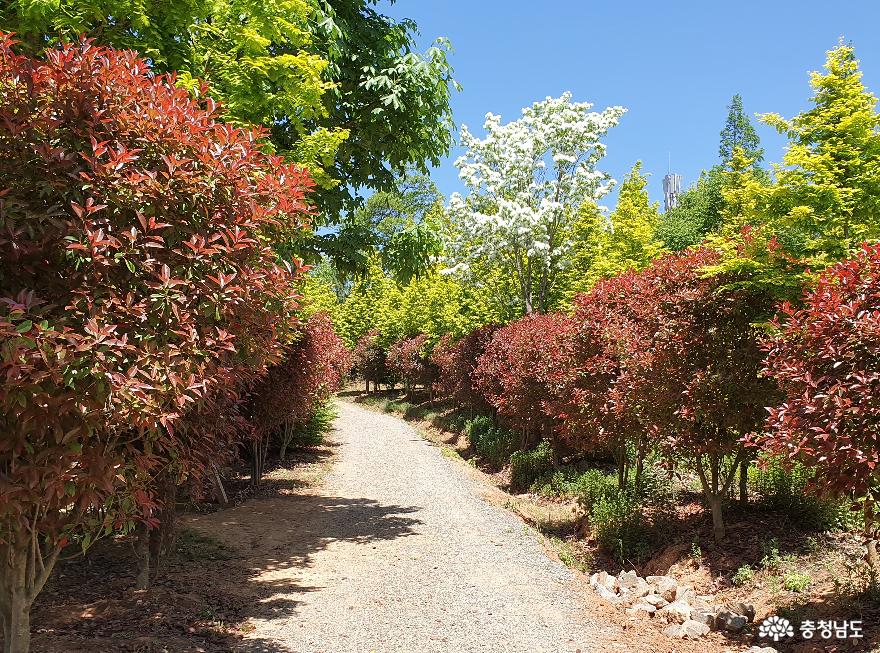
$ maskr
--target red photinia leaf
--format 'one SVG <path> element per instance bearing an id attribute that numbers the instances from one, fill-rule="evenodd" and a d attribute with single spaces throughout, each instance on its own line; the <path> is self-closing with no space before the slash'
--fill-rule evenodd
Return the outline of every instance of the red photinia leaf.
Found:
<path id="1" fill-rule="evenodd" d="M 214 462 L 235 454 L 238 442 L 256 433 L 246 418 L 241 395 L 283 357 L 297 330 L 298 295 L 292 282 L 299 265 L 281 265 L 267 243 L 299 233 L 309 225 L 307 196 L 312 185 L 305 171 L 261 151 L 262 132 L 239 129 L 220 121 L 221 115 L 212 103 L 196 101 L 170 78 L 155 75 L 136 53 L 115 51 L 85 42 L 48 51 L 43 61 L 17 54 L 9 35 L 0 35 L 0 174 L 4 207 L 0 217 L 0 312 L 0 397 L 6 417 L 1 458 L 6 471 L 0 515 L 6 528 L 34 514 L 44 515 L 32 528 L 51 537 L 71 530 L 72 506 L 82 507 L 85 527 L 98 509 L 106 512 L 106 524 L 125 524 L 132 518 L 148 518 L 157 503 L 152 480 L 159 471 L 195 480 Z"/>
<path id="2" fill-rule="evenodd" d="M 880 393 L 880 341 L 877 337 L 877 324 L 880 313 L 880 245 L 865 245 L 857 256 L 837 264 L 822 275 L 815 287 L 804 298 L 803 309 L 785 305 L 777 319 L 778 335 L 764 341 L 766 360 L 763 373 L 777 382 L 787 396 L 782 408 L 770 411 L 768 422 L 771 431 L 760 440 L 764 445 L 817 467 L 816 482 L 821 488 L 834 493 L 864 493 L 864 488 L 877 486 L 876 462 L 880 454 L 878 398 Z"/>

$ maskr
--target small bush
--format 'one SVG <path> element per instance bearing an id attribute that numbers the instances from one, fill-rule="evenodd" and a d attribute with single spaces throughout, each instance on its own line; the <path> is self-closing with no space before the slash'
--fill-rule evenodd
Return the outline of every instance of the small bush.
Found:
<path id="1" fill-rule="evenodd" d="M 308 422 L 297 431 L 291 444 L 295 447 L 303 447 L 318 446 L 323 444 L 325 435 L 331 430 L 333 422 L 337 416 L 336 408 L 332 401 L 327 401 L 317 405 L 314 412 Z"/>
<path id="2" fill-rule="evenodd" d="M 576 569 L 582 573 L 589 573 L 591 561 L 585 560 L 578 552 L 570 541 L 564 540 L 558 537 L 550 537 L 549 540 L 556 552 L 561 562 L 569 568 Z"/>
<path id="3" fill-rule="evenodd" d="M 742 565 L 731 578 L 732 585 L 741 586 L 748 584 L 754 579 L 755 573 L 751 566 L 747 565 Z"/>
<path id="4" fill-rule="evenodd" d="M 511 472 L 511 488 L 518 490 L 528 489 L 537 479 L 547 475 L 553 469 L 552 451 L 549 442 L 543 441 L 536 449 L 529 451 L 517 451 L 510 456 Z"/>
<path id="5" fill-rule="evenodd" d="M 477 449 L 478 455 L 497 467 L 503 466 L 509 459 L 510 453 L 513 448 L 513 434 L 506 429 L 500 428 L 495 428 L 491 432 L 484 435 L 480 440 Z"/>
<path id="6" fill-rule="evenodd" d="M 789 572 L 784 575 L 783 580 L 783 586 L 785 590 L 798 593 L 807 590 L 812 584 L 812 578 L 808 575 L 795 572 Z"/>
<path id="7" fill-rule="evenodd" d="M 582 474 L 574 481 L 573 486 L 579 504 L 586 512 L 590 513 L 596 504 L 603 500 L 613 497 L 620 494 L 616 476 L 604 473 L 600 470 L 592 469 Z"/>
<path id="8" fill-rule="evenodd" d="M 855 528 L 857 517 L 849 508 L 848 503 L 844 501 L 818 497 L 809 491 L 808 486 L 814 475 L 813 470 L 797 462 L 786 465 L 780 457 L 766 457 L 755 466 L 749 469 L 749 481 L 759 496 L 762 505 L 770 509 L 782 512 L 806 527 L 821 530 Z"/>
<path id="9" fill-rule="evenodd" d="M 491 418 L 487 416 L 477 416 L 467 421 L 464 426 L 464 432 L 471 446 L 476 450 L 481 436 L 490 432 L 494 429 L 494 424 Z"/>
<path id="10" fill-rule="evenodd" d="M 676 501 L 675 487 L 670 477 L 668 470 L 662 467 L 660 457 L 656 454 L 651 454 L 644 462 L 641 476 L 637 486 L 631 474 L 630 491 L 652 505 L 658 507 L 671 507 Z"/>
<path id="11" fill-rule="evenodd" d="M 791 554 L 781 554 L 778 539 L 774 537 L 765 542 L 762 542 L 761 547 L 764 554 L 761 563 L 762 567 L 766 570 L 781 571 L 785 563 L 789 563 L 794 561 L 794 556 Z"/>
<path id="12" fill-rule="evenodd" d="M 617 495 L 600 497 L 590 511 L 589 515 L 592 532 L 598 544 L 610 553 L 622 564 L 628 562 L 637 562 L 644 559 L 650 551 L 651 531 L 645 521 L 639 501 L 627 493 L 618 491 Z"/>
<path id="13" fill-rule="evenodd" d="M 548 473 L 540 477 L 533 482 L 530 489 L 534 493 L 549 498 L 557 498 L 576 495 L 573 489 L 574 480 L 580 476 L 568 469 L 560 469 Z"/>
<path id="14" fill-rule="evenodd" d="M 513 434 L 506 429 L 495 426 L 491 418 L 484 416 L 478 416 L 468 421 L 465 426 L 465 433 L 471 445 L 479 457 L 498 468 L 508 462 L 513 446 Z"/>

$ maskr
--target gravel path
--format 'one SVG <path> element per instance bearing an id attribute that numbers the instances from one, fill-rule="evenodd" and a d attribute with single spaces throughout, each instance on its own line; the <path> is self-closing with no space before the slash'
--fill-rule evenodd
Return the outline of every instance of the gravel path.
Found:
<path id="1" fill-rule="evenodd" d="M 255 579 L 277 590 L 263 601 L 269 606 L 285 606 L 273 612 L 267 606 L 243 650 L 306 653 L 484 653 L 570 653 L 628 648 L 612 642 L 616 628 L 592 621 L 585 612 L 585 591 L 576 592 L 570 570 L 547 557 L 535 536 L 517 517 L 479 498 L 480 484 L 400 420 L 342 401 L 335 431 L 339 457 L 322 486 L 306 497 L 284 497 L 302 505 L 293 518 L 265 505 L 259 512 L 269 521 L 294 520 L 284 524 L 286 541 L 273 543 L 277 564 L 264 565 Z M 256 540 L 254 547 L 269 546 Z"/>

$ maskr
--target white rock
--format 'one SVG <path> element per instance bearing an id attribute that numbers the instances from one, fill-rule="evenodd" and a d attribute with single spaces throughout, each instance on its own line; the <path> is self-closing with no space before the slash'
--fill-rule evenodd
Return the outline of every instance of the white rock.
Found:
<path id="1" fill-rule="evenodd" d="M 669 623 L 681 624 L 690 619 L 692 609 L 685 601 L 677 601 L 668 604 L 656 613 L 658 618 Z"/>
<path id="2" fill-rule="evenodd" d="M 688 621 L 681 625 L 681 637 L 683 638 L 696 639 L 704 636 L 709 633 L 710 629 L 707 625 L 689 619 Z"/>
<path id="3" fill-rule="evenodd" d="M 639 598 L 647 596 L 653 592 L 654 588 L 643 579 L 639 577 L 634 587 L 630 590 L 633 595 Z"/>
<path id="4" fill-rule="evenodd" d="M 709 633 L 709 627 L 694 621 L 687 621 L 680 625 L 674 624 L 668 627 L 664 630 L 664 634 L 671 638 L 684 639 L 697 639 Z"/>
<path id="5" fill-rule="evenodd" d="M 617 579 L 613 576 L 604 571 L 600 571 L 597 576 L 597 584 L 601 585 L 608 589 L 613 591 L 618 588 Z"/>
<path id="6" fill-rule="evenodd" d="M 628 572 L 622 572 L 618 575 L 617 580 L 618 586 L 623 590 L 634 590 L 642 580 L 635 571 L 630 571 Z"/>
<path id="7" fill-rule="evenodd" d="M 663 631 L 665 635 L 671 638 L 680 638 L 681 634 L 681 624 L 672 624 Z"/>
<path id="8" fill-rule="evenodd" d="M 659 609 L 665 607 L 669 602 L 658 594 L 649 594 L 642 598 L 644 602 L 653 606 Z"/>
<path id="9" fill-rule="evenodd" d="M 654 586 L 659 594 L 665 599 L 670 602 L 675 600 L 675 595 L 678 584 L 676 580 L 667 576 L 650 576 L 646 579 L 649 584 Z"/>
<path id="10" fill-rule="evenodd" d="M 680 601 L 691 602 L 696 598 L 696 594 L 692 586 L 686 585 L 680 585 L 675 589 L 674 601 Z"/>
<path id="11" fill-rule="evenodd" d="M 595 589 L 597 594 L 602 598 L 606 600 L 616 604 L 621 602 L 621 598 L 613 591 L 609 589 L 600 583 Z"/>
<path id="12" fill-rule="evenodd" d="M 657 609 L 656 607 L 645 603 L 638 603 L 631 608 L 626 609 L 626 615 L 633 617 L 649 617 L 653 616 Z"/>

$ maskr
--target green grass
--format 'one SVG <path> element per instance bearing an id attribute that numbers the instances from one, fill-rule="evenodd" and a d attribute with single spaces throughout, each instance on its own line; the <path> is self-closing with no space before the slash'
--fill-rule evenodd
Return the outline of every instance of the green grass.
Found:
<path id="1" fill-rule="evenodd" d="M 580 558 L 571 543 L 558 537 L 552 536 L 547 539 L 556 552 L 561 562 L 571 569 L 575 569 L 583 573 L 589 573 L 591 567 L 587 563 Z"/>

